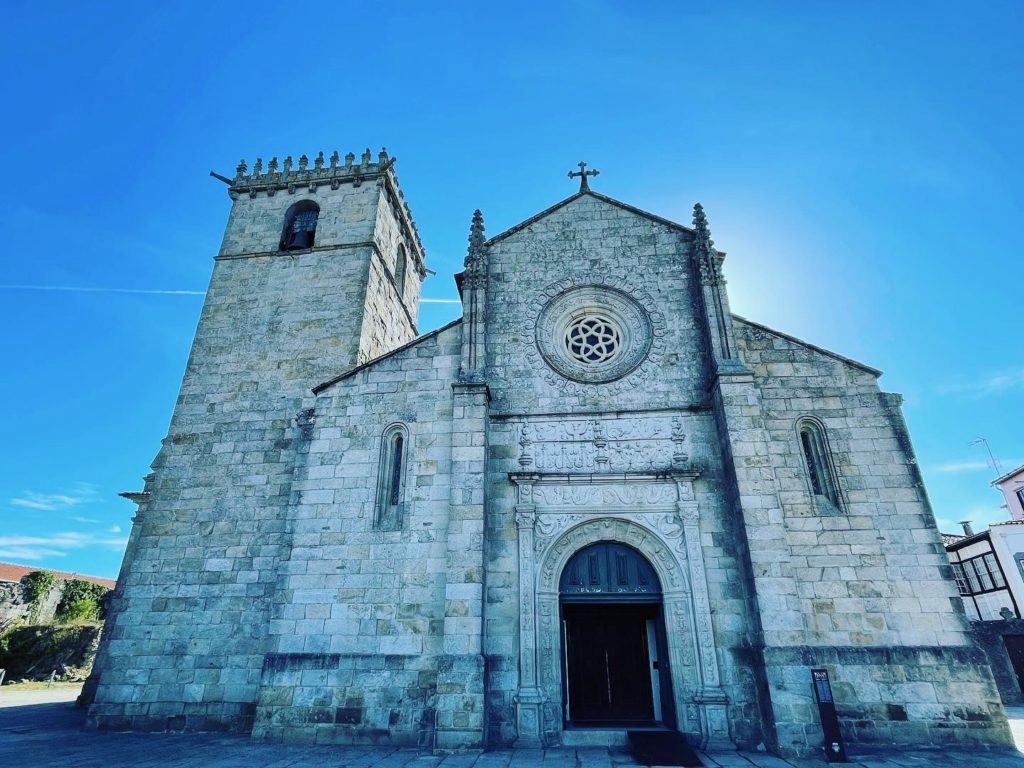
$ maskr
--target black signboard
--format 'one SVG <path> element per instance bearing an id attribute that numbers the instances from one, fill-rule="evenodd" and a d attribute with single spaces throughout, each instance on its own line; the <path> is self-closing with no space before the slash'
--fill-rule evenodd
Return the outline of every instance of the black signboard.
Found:
<path id="1" fill-rule="evenodd" d="M 824 749 L 826 760 L 831 763 L 838 762 L 847 762 L 845 749 L 840 730 L 827 669 L 811 669 L 812 686 L 818 706 L 820 719 L 824 734 Z"/>

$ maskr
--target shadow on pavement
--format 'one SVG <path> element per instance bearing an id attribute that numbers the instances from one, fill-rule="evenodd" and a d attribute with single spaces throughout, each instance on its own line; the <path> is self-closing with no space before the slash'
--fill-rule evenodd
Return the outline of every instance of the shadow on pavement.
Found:
<path id="1" fill-rule="evenodd" d="M 17 706 L 8 706 L 0 708 L 0 732 L 24 734 L 39 730 L 55 731 L 66 730 L 79 731 L 85 726 L 85 710 L 77 708 L 74 702 L 28 704 Z"/>

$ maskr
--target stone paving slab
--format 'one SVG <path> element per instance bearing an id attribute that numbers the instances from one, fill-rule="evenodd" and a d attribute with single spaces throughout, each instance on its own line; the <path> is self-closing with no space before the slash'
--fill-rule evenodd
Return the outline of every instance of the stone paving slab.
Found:
<path id="1" fill-rule="evenodd" d="M 100 733 L 83 730 L 84 716 L 69 699 L 75 692 L 62 691 L 0 692 L 0 765 L 24 768 L 252 768 L 533 768 L 628 768 L 638 765 L 628 752 L 593 747 L 540 750 L 503 750 L 445 756 L 392 747 L 255 744 L 245 735 Z M 1024 768 L 1024 754 L 1011 750 L 877 750 L 851 756 L 851 768 Z M 785 760 L 758 752 L 699 753 L 706 768 L 824 768 L 829 765 L 822 759 Z M 1024 734 L 1024 707 L 1007 708 L 1015 734 Z"/>

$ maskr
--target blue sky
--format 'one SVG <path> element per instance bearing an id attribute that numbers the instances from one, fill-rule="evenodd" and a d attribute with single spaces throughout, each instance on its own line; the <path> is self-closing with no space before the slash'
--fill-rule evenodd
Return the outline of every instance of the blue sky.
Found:
<path id="1" fill-rule="evenodd" d="M 729 253 L 726 268 L 733 311 L 885 370 L 882 388 L 906 395 L 905 413 L 937 516 L 946 530 L 966 516 L 978 524 L 1003 518 L 984 447 L 970 442 L 983 435 L 1005 468 L 1023 463 L 1024 363 L 1021 314 L 1024 298 L 1021 220 L 1024 4 L 1016 3 L 752 3 L 690 2 L 444 3 L 268 3 L 90 4 L 12 5 L 0 33 L 7 117 L 0 126 L 8 181 L 2 191 L 0 434 L 0 559 L 110 577 L 117 572 L 134 507 L 115 494 L 139 489 L 168 423 L 229 205 L 223 185 L 207 176 L 211 169 L 230 175 L 239 159 L 388 147 L 436 274 L 424 283 L 424 297 L 453 299 L 471 213 L 479 206 L 493 235 L 575 191 L 566 174 L 581 157 L 602 171 L 594 189 L 685 224 L 697 199 L 705 205 L 716 244 Z M 420 329 L 428 330 L 454 317 L 456 306 L 431 303 L 421 311 Z M 152 293 L 52 289 L 128 289 Z"/>

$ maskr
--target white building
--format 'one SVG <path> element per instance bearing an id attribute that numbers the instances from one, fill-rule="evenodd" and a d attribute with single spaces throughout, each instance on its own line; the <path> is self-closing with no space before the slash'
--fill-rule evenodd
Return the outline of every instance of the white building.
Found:
<path id="1" fill-rule="evenodd" d="M 1012 520 L 1024 520 L 1024 464 L 993 481 L 992 485 L 997 486 L 1005 498 L 1005 505 Z"/>
<path id="2" fill-rule="evenodd" d="M 950 558 L 967 616 L 973 621 L 993 621 L 1009 618 L 1021 618 L 1024 605 L 1024 565 L 1024 520 L 1011 520 L 1006 522 L 993 524 L 986 530 L 979 533 L 970 532 L 970 525 L 965 525 L 968 535 L 943 535 L 945 545 Z"/>

